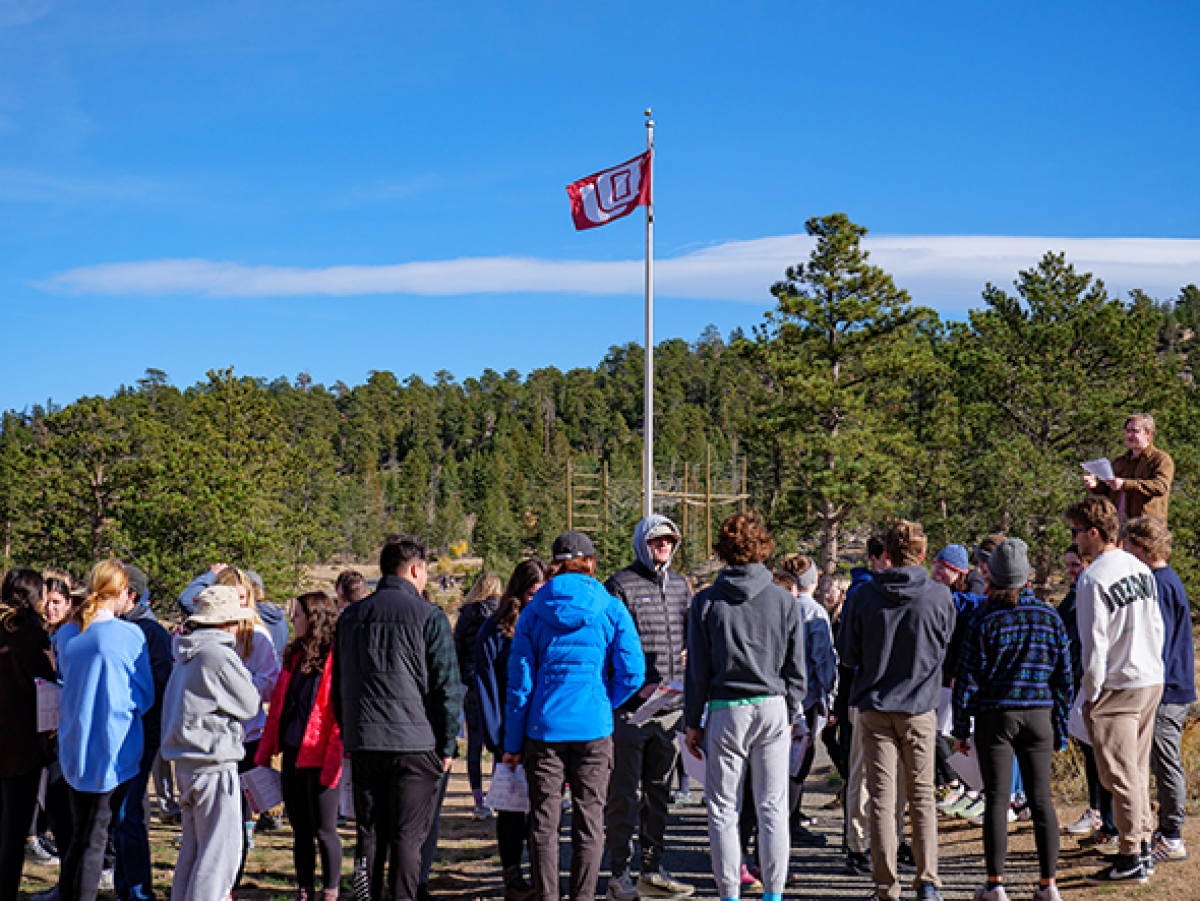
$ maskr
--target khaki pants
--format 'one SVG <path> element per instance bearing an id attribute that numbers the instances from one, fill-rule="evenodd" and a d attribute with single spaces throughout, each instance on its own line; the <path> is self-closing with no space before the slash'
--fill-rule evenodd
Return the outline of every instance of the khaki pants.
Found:
<path id="1" fill-rule="evenodd" d="M 899 898 L 901 890 L 896 867 L 897 837 L 893 820 L 898 784 L 897 773 L 902 773 L 908 796 L 912 827 L 913 851 L 917 871 L 914 885 L 925 883 L 940 887 L 938 875 L 937 815 L 935 804 L 935 742 L 937 738 L 937 711 L 932 710 L 922 714 L 907 714 L 860 710 L 857 724 L 863 734 L 863 760 L 867 779 L 873 877 L 879 897 Z"/>
<path id="2" fill-rule="evenodd" d="M 1142 843 L 1150 841 L 1155 825 L 1151 809 L 1149 791 L 1150 758 L 1156 714 L 1163 689 L 1162 684 L 1134 689 L 1104 690 L 1089 712 L 1085 707 L 1084 718 L 1092 742 L 1101 783 L 1113 794 L 1113 817 L 1120 839 L 1120 854 L 1125 855 L 1139 854 Z"/>
<path id="3" fill-rule="evenodd" d="M 870 850 L 867 813 L 868 797 L 866 774 L 863 764 L 862 730 L 858 723 L 858 708 L 850 708 L 851 738 L 848 765 L 848 775 L 845 787 L 845 829 L 844 834 L 846 850 L 858 854 L 866 853 Z M 902 840 L 904 825 L 904 814 L 907 800 L 904 781 L 900 780 L 897 785 L 895 817 L 896 823 L 897 842 Z"/>

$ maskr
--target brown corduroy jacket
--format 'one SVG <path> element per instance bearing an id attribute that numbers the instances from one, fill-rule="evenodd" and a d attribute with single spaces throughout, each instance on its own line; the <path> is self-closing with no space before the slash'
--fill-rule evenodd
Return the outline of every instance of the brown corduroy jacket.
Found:
<path id="1" fill-rule="evenodd" d="M 1112 502 L 1120 507 L 1119 496 L 1123 493 L 1125 497 L 1124 512 L 1128 519 L 1143 515 L 1155 516 L 1167 524 L 1169 498 L 1174 474 L 1174 464 L 1172 458 L 1165 452 L 1151 445 L 1135 459 L 1128 451 L 1113 461 L 1113 471 L 1115 476 L 1124 480 L 1125 484 L 1120 492 L 1112 492 L 1107 485 L 1100 481 L 1091 493 L 1109 497 Z"/>

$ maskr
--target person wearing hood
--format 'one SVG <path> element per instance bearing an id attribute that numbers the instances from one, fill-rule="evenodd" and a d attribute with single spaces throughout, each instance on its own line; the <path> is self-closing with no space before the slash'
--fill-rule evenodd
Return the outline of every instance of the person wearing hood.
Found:
<path id="1" fill-rule="evenodd" d="M 921 524 L 902 520 L 890 528 L 884 541 L 892 567 L 859 588 L 845 616 L 837 649 L 846 667 L 856 668 L 849 703 L 858 711 L 855 729 L 861 733 L 863 763 L 870 799 L 869 820 L 873 878 L 878 898 L 899 898 L 901 889 L 896 867 L 898 844 L 893 818 L 899 772 L 903 774 L 912 823 L 918 901 L 940 901 L 937 867 L 937 825 L 934 788 L 935 748 L 943 660 L 955 626 L 956 612 L 950 589 L 932 579 L 923 566 L 927 544 Z"/>
<path id="2" fill-rule="evenodd" d="M 759 826 L 759 846 L 764 901 L 779 901 L 786 878 L 790 848 L 788 824 L 788 769 L 792 724 L 802 718 L 806 689 L 804 635 L 800 613 L 792 594 L 774 583 L 772 573 L 761 563 L 774 552 L 774 540 L 757 513 L 739 513 L 726 520 L 721 527 L 716 552 L 725 565 L 712 586 L 696 594 L 689 612 L 688 661 L 685 690 L 686 744 L 691 755 L 706 762 L 706 799 L 713 871 L 720 899 L 738 899 L 741 888 L 741 851 L 738 812 L 744 773 L 750 767 Z M 707 705 L 707 723 L 702 724 Z"/>
<path id="3" fill-rule="evenodd" d="M 154 688 L 154 701 L 142 717 L 143 749 L 139 771 L 132 781 L 115 813 L 112 837 L 116 853 L 115 886 L 118 901 L 153 901 L 154 897 L 149 838 L 145 816 L 145 800 L 147 785 L 160 748 L 163 696 L 173 668 L 170 635 L 158 622 L 150 606 L 147 576 L 141 568 L 125 563 L 130 590 L 118 600 L 115 612 L 119 618 L 138 627 L 146 640 Z"/>
<path id="4" fill-rule="evenodd" d="M 596 553 L 588 536 L 571 530 L 559 536 L 551 548 L 558 573 L 537 592 L 518 619 L 509 655 L 503 761 L 512 768 L 524 764 L 530 795 L 530 850 L 532 881 L 537 901 L 559 901 L 559 833 L 564 783 L 570 782 L 573 802 L 570 900 L 593 899 L 603 852 L 603 814 L 613 762 L 614 711 L 645 685 L 645 660 L 634 622 L 627 608 L 595 579 Z"/>
<path id="5" fill-rule="evenodd" d="M 683 680 L 688 609 L 693 594 L 685 577 L 669 568 L 683 537 L 671 519 L 655 513 L 639 522 L 632 540 L 636 562 L 610 576 L 604 587 L 628 608 L 638 633 L 646 665 L 646 684 L 616 712 L 613 739 L 613 771 L 605 811 L 606 840 L 612 876 L 608 888 L 608 898 L 617 901 L 657 897 L 678 898 L 691 896 L 693 888 L 672 877 L 662 867 L 671 779 L 677 760 L 676 733 L 682 718 L 682 698 L 668 704 L 642 725 L 632 725 L 629 720 L 659 685 Z M 634 830 L 640 824 L 641 865 L 636 885 L 629 870 Z"/>
<path id="6" fill-rule="evenodd" d="M 253 621 L 253 610 L 241 604 L 236 588 L 222 585 L 205 588 L 195 599 L 193 610 L 175 644 L 177 664 L 164 694 L 162 757 L 174 762 L 180 795 L 182 829 L 171 894 L 172 901 L 225 901 L 230 897 L 242 858 L 241 793 L 237 766 L 244 756 L 244 723 L 257 715 L 261 702 L 259 689 L 234 647 L 240 624 Z"/>

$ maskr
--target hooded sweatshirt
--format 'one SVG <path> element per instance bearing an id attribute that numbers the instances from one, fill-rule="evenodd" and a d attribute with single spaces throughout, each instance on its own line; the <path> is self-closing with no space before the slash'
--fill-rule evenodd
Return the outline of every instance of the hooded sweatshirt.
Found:
<path id="1" fill-rule="evenodd" d="M 912 565 L 884 570 L 856 590 L 853 604 L 847 603 L 837 647 L 844 666 L 856 669 L 848 704 L 861 710 L 920 715 L 939 707 L 943 663 L 956 621 L 956 607 L 949 588 L 933 580 L 922 566 Z"/>
<path id="2" fill-rule="evenodd" d="M 164 711 L 162 753 L 165 759 L 191 763 L 201 771 L 236 763 L 245 756 L 243 723 L 256 715 L 260 707 L 260 694 L 250 674 L 236 653 L 234 636 L 220 629 L 204 628 L 178 637 L 175 647 L 177 664 L 168 683 L 164 699 Z"/>
<path id="3" fill-rule="evenodd" d="M 142 632 L 147 644 L 154 686 L 154 702 L 143 717 L 144 747 L 142 761 L 142 767 L 150 765 L 158 753 L 161 741 L 162 702 L 166 686 L 171 674 L 173 666 L 170 635 L 158 622 L 151 608 L 145 603 L 139 602 L 119 618 L 138 627 Z"/>
<path id="4" fill-rule="evenodd" d="M 722 569 L 714 584 L 696 595 L 689 614 L 688 663 L 685 691 L 685 723 L 688 728 L 699 728 L 706 704 L 711 701 L 738 701 L 775 696 L 785 697 L 790 723 L 801 718 L 806 690 L 806 669 L 803 627 L 798 606 L 790 592 L 774 584 L 771 572 L 760 563 Z"/>
<path id="5" fill-rule="evenodd" d="M 654 514 L 641 520 L 635 530 L 633 540 L 636 562 L 612 575 L 605 584 L 606 589 L 625 604 L 634 621 L 645 658 L 647 684 L 654 685 L 684 678 L 683 652 L 686 646 L 687 617 L 692 595 L 688 582 L 681 574 L 671 571 L 669 560 L 660 566 L 655 565 L 646 537 L 651 530 L 665 523 L 675 526 L 666 516 Z M 635 710 L 643 701 L 636 693 L 623 707 Z"/>
<path id="6" fill-rule="evenodd" d="M 287 616 L 278 605 L 265 600 L 256 604 L 256 609 L 266 629 L 266 633 L 271 640 L 277 666 L 282 666 L 283 655 L 290 638 L 290 630 Z M 194 612 L 195 600 L 202 591 L 214 583 L 217 573 L 210 570 L 200 574 L 186 587 L 179 597 L 178 604 L 185 619 Z"/>
<path id="7" fill-rule="evenodd" d="M 595 579 L 581 573 L 567 573 L 551 579 L 535 595 L 519 617 L 509 656 L 506 722 L 504 740 L 505 752 L 520 753 L 526 737 L 543 742 L 593 741 L 613 734 L 613 709 L 624 703 L 645 682 L 645 662 L 635 627 L 628 610 Z"/>

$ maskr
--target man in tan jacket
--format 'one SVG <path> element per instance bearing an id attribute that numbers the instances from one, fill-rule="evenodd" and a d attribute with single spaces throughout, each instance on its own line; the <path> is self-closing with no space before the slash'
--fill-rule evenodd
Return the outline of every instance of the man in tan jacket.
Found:
<path id="1" fill-rule="evenodd" d="M 1109 497 L 1124 520 L 1144 515 L 1154 516 L 1166 524 L 1170 492 L 1174 473 L 1174 462 L 1167 453 L 1153 446 L 1155 427 L 1154 419 L 1149 414 L 1133 414 L 1125 421 L 1124 430 L 1127 452 L 1112 462 L 1114 478 L 1101 481 L 1088 472 L 1083 475 L 1090 493 Z"/>

